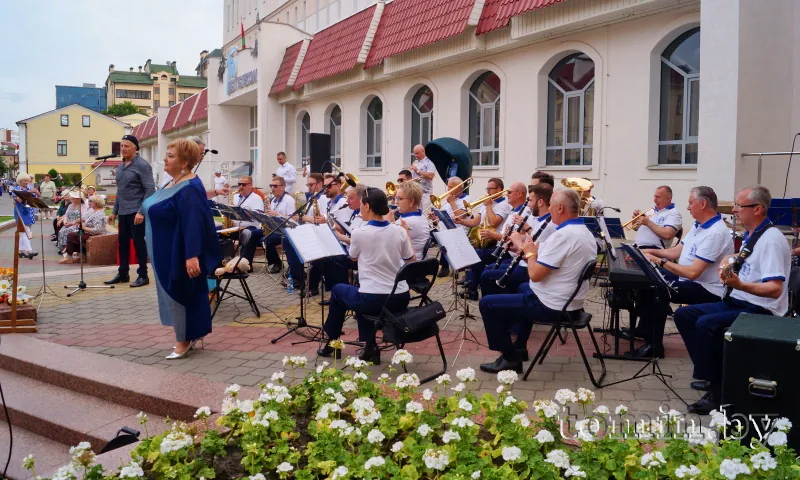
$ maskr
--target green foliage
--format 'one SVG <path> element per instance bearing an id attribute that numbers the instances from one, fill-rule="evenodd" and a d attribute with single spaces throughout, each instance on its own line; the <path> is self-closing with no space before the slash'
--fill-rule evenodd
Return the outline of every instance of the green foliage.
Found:
<path id="1" fill-rule="evenodd" d="M 0 177 L 3 177 L 10 172 L 10 168 L 7 164 L 2 151 L 0 151 Z"/>
<path id="2" fill-rule="evenodd" d="M 137 113 L 146 114 L 146 112 L 135 105 L 129 100 L 109 106 L 107 109 L 101 112 L 103 114 L 116 117 L 124 116 Z"/>
<path id="3" fill-rule="evenodd" d="M 456 374 L 461 383 L 451 387 L 449 376 L 441 376 L 434 389 L 417 392 L 419 381 L 414 374 L 398 376 L 393 386 L 385 373 L 373 383 L 365 363 L 350 357 L 342 370 L 321 365 L 302 379 L 296 379 L 295 370 L 306 365 L 304 356 L 283 359 L 289 371 L 275 374 L 256 399 L 242 399 L 238 384 L 228 388 L 215 426 L 210 424 L 210 408 L 199 408 L 194 425 L 176 421 L 168 432 L 142 440 L 132 454 L 133 462 L 104 478 L 92 464 L 93 456 L 85 446 L 75 454 L 71 468 L 84 472 L 85 479 L 147 478 L 156 480 L 204 478 L 330 480 L 344 479 L 457 480 L 501 480 L 585 478 L 594 480 L 661 479 L 800 479 L 800 470 L 793 451 L 780 441 L 791 426 L 788 421 L 775 421 L 772 437 L 766 437 L 772 448 L 757 442 L 747 446 L 733 439 L 717 440 L 727 419 L 717 411 L 708 428 L 691 430 L 677 411 L 664 412 L 646 420 L 632 418 L 621 405 L 615 412 L 594 404 L 594 393 L 586 389 L 557 391 L 556 401 L 537 400 L 530 406 L 512 396 L 516 375 L 501 371 L 498 395 L 475 395 L 475 372 L 464 368 Z M 34 458 L 28 457 L 25 466 L 33 472 Z M 411 363 L 410 354 L 401 350 L 406 356 L 400 363 Z M 139 418 L 146 430 L 146 415 Z M 569 411 L 582 413 L 581 420 Z"/>

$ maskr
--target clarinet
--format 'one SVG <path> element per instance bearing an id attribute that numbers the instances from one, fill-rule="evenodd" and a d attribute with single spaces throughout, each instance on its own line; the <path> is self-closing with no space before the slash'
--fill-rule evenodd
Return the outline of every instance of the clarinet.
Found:
<path id="1" fill-rule="evenodd" d="M 507 242 L 510 234 L 514 232 L 514 226 L 512 226 L 504 235 L 498 244 L 495 250 L 492 254 L 496 259 L 496 261 L 493 268 L 497 268 L 508 251 L 510 246 Z M 521 223 L 517 227 L 516 232 L 520 232 L 525 225 L 530 215 L 530 211 L 526 207 L 526 212 L 528 212 L 523 218 Z"/>
<path id="2" fill-rule="evenodd" d="M 513 270 L 521 261 L 523 256 L 520 252 L 512 261 L 500 279 L 496 280 L 497 287 L 505 288 L 505 283 L 508 277 Z M 548 217 L 531 239 L 534 243 L 547 227 L 552 217 Z"/>

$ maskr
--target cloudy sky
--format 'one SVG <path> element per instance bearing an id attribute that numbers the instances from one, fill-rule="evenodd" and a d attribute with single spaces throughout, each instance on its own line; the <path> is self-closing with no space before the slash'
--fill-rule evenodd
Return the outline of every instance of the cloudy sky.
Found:
<path id="1" fill-rule="evenodd" d="M 199 52 L 219 47 L 222 42 L 223 0 L 25 0 L 19 1 L 1 0 L 0 17 L 3 22 L 4 65 L 0 72 L 0 128 L 18 129 L 14 122 L 55 109 L 55 85 L 78 85 L 92 83 L 102 87 L 108 75 L 108 65 L 113 63 L 118 70 L 136 69 L 149 58 L 155 63 L 176 62 L 179 73 L 192 75 L 199 60 Z"/>

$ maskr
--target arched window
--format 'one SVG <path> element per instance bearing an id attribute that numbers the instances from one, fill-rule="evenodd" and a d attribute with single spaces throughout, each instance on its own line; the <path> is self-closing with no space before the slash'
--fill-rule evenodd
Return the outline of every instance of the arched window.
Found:
<path id="1" fill-rule="evenodd" d="M 660 116 L 658 164 L 697 164 L 699 111 L 700 84 L 699 80 L 700 68 L 700 28 L 694 28 L 681 35 L 664 50 L 661 59 Z"/>
<path id="2" fill-rule="evenodd" d="M 366 111 L 366 168 L 379 168 L 382 166 L 381 162 L 382 130 L 382 102 L 377 96 L 370 101 Z"/>
<path id="3" fill-rule="evenodd" d="M 305 166 L 310 164 L 310 115 L 306 112 L 302 118 L 300 126 L 300 165 Z"/>
<path id="4" fill-rule="evenodd" d="M 486 72 L 477 78 L 472 84 L 469 94 L 469 144 L 473 166 L 494 166 L 499 165 L 499 115 L 501 88 L 500 78 L 492 72 Z"/>
<path id="5" fill-rule="evenodd" d="M 548 81 L 547 143 L 546 165 L 592 165 L 594 101 L 594 62 L 586 54 L 578 53 L 569 56 L 560 61 L 549 74 Z"/>
<path id="6" fill-rule="evenodd" d="M 433 105 L 433 94 L 429 87 L 423 85 L 416 93 L 411 101 L 411 146 L 412 150 L 418 144 L 425 145 L 432 139 Z M 415 159 L 412 151 L 410 155 L 410 160 L 412 164 Z"/>
<path id="7" fill-rule="evenodd" d="M 342 117 L 340 108 L 338 105 L 334 107 L 329 115 L 328 120 L 329 133 L 331 136 L 331 154 L 330 161 L 339 167 L 341 167 L 341 127 Z"/>

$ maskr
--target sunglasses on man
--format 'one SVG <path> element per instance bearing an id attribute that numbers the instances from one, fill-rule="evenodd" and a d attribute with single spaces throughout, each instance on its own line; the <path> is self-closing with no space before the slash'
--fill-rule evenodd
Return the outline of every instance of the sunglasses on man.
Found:
<path id="1" fill-rule="evenodd" d="M 244 187 L 250 185 L 250 183 L 238 183 L 239 188 L 240 187 Z"/>
<path id="2" fill-rule="evenodd" d="M 283 185 L 275 184 L 270 184 L 269 187 L 272 188 L 277 188 Z"/>

